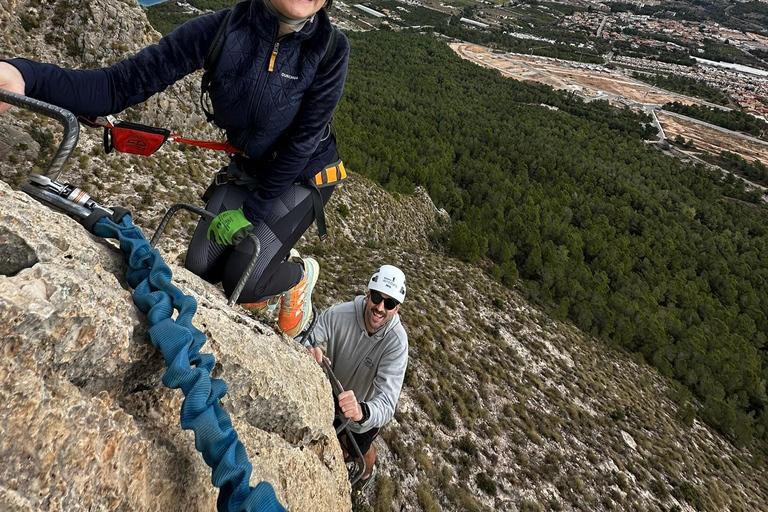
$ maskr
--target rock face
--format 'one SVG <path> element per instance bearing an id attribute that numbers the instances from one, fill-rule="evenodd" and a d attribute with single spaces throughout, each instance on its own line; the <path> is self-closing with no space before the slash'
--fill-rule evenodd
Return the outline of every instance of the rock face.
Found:
<path id="1" fill-rule="evenodd" d="M 125 266 L 118 250 L 110 243 L 88 234 L 79 224 L 0 182 L 0 216 L 3 220 L 3 238 L 21 239 L 38 261 L 10 277 L 0 275 L 0 345 L 4 360 L 0 373 L 0 511 L 55 510 L 214 511 L 217 491 L 210 483 L 211 471 L 194 448 L 193 433 L 181 430 L 178 417 L 183 395 L 160 384 L 165 369 L 161 354 L 149 343 L 144 315 L 136 309 L 124 279 Z M 254 467 L 250 485 L 266 480 L 273 484 L 281 502 L 292 511 L 350 511 L 349 484 L 331 423 L 333 411 L 330 387 L 320 369 L 303 349 L 237 310 L 228 307 L 221 291 L 173 265 L 174 283 L 199 301 L 195 325 L 210 338 L 203 350 L 216 356 L 215 376 L 226 381 L 229 391 L 223 402 Z"/>
<path id="2" fill-rule="evenodd" d="M 31 266 L 38 262 L 34 252 L 21 237 L 19 237 L 4 227 L 0 225 L 0 274 L 7 276 L 13 276 L 23 269 Z"/>
<path id="3" fill-rule="evenodd" d="M 94 69 L 111 65 L 136 53 L 143 48 L 157 42 L 161 36 L 147 21 L 145 13 L 134 0 L 0 0 L 0 26 L 4 27 L 0 39 L 0 58 L 22 57 L 76 69 Z M 204 119 L 198 108 L 200 75 L 196 74 L 183 79 L 167 89 L 164 94 L 154 96 L 141 106 L 128 110 L 120 115 L 121 119 L 172 127 L 185 133 L 199 135 L 198 129 L 206 130 Z"/>

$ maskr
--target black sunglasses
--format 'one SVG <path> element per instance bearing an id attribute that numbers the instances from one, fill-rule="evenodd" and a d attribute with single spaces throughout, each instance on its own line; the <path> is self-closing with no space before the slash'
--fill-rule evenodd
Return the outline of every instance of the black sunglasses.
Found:
<path id="1" fill-rule="evenodd" d="M 373 304 L 377 305 L 384 301 L 385 309 L 389 311 L 392 310 L 399 305 L 398 301 L 392 298 L 384 298 L 380 292 L 374 290 L 370 290 L 370 298 Z"/>

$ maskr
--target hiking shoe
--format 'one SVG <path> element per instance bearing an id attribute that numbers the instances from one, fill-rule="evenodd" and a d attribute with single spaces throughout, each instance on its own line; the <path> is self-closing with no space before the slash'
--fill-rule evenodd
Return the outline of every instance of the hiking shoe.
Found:
<path id="1" fill-rule="evenodd" d="M 368 478 L 357 483 L 360 485 L 360 493 L 365 492 L 370 486 L 372 484 L 377 473 L 377 468 L 375 464 L 374 464 L 372 472 Z"/>
<path id="2" fill-rule="evenodd" d="M 281 296 L 278 295 L 262 301 L 253 303 L 242 303 L 241 306 L 253 314 L 258 315 L 264 315 L 273 313 L 277 309 Z"/>
<path id="3" fill-rule="evenodd" d="M 358 472 L 358 468 L 356 462 L 352 461 L 346 463 L 346 467 L 348 472 L 348 476 L 349 480 L 352 480 L 357 473 Z"/>
<path id="4" fill-rule="evenodd" d="M 288 260 L 289 262 L 293 262 L 302 263 L 302 259 L 299 252 L 294 248 L 292 248 L 289 253 Z"/>
<path id="5" fill-rule="evenodd" d="M 311 318 L 312 310 L 311 295 L 319 274 L 319 263 L 312 258 L 303 258 L 304 274 L 300 282 L 295 286 L 281 295 L 281 305 L 278 317 L 278 326 L 281 331 L 290 337 L 296 337 L 305 327 Z"/>

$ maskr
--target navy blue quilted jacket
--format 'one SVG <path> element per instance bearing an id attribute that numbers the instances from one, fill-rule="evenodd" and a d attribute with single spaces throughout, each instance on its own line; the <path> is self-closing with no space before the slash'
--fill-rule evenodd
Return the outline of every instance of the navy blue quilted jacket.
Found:
<path id="1" fill-rule="evenodd" d="M 261 160 L 259 185 L 244 204 L 244 215 L 254 224 L 261 221 L 271 209 L 275 201 L 293 182 L 307 180 L 330 162 L 336 151 L 333 137 L 320 141 L 341 96 L 348 64 L 349 44 L 343 35 L 338 36 L 335 52 L 319 70 L 319 64 L 325 54 L 333 30 L 326 12 L 322 10 L 298 32 L 289 34 L 277 41 L 278 19 L 264 7 L 262 0 L 252 0 L 236 4 L 228 24 L 225 44 L 212 75 L 210 95 L 215 114 L 215 123 L 226 131 L 228 140 L 252 159 Z M 203 68 L 206 54 L 225 15 L 225 10 L 190 20 L 150 47 L 108 68 L 85 71 L 66 70 L 50 64 L 42 64 L 23 59 L 12 59 L 8 61 L 19 69 L 25 79 L 27 95 L 65 108 L 77 115 L 100 115 L 113 114 L 143 101 L 188 74 Z M 277 54 L 272 72 L 268 71 L 270 58 L 277 43 Z"/>

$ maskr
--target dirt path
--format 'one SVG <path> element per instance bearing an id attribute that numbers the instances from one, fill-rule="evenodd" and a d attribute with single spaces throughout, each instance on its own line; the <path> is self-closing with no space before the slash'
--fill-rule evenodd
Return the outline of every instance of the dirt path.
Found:
<path id="1" fill-rule="evenodd" d="M 462 43 L 451 43 L 450 47 L 460 56 L 475 63 L 496 69 L 505 76 L 524 81 L 530 81 L 550 85 L 555 88 L 573 91 L 588 99 L 594 99 L 606 94 L 619 96 L 633 102 L 660 105 L 673 101 L 692 103 L 691 99 L 651 87 L 620 72 L 606 69 L 600 66 L 533 56 L 526 56 L 514 54 L 495 54 L 480 46 Z"/>
<path id="2" fill-rule="evenodd" d="M 717 154 L 723 151 L 727 151 L 738 154 L 749 161 L 755 161 L 768 162 L 768 144 L 755 142 L 747 139 L 732 136 L 700 123 L 690 121 L 658 111 L 657 116 L 668 137 L 679 135 L 692 142 L 697 149 Z"/>

